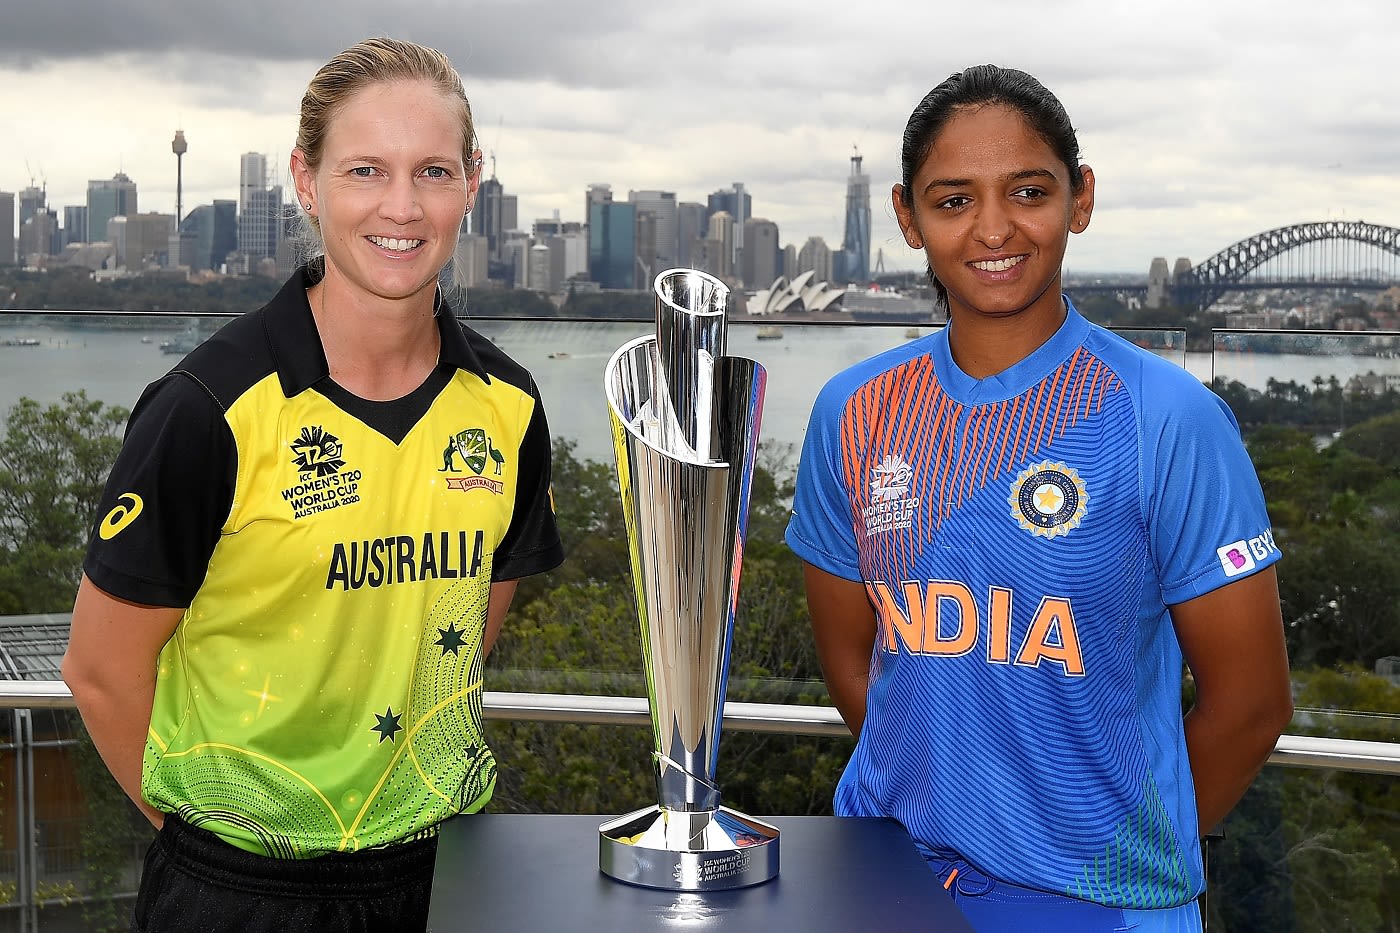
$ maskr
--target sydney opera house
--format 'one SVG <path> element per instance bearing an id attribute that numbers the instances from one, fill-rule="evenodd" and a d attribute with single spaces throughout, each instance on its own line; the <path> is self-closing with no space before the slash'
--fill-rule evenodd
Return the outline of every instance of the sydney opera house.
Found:
<path id="1" fill-rule="evenodd" d="M 842 287 L 833 287 L 827 282 L 813 282 L 815 270 L 808 270 L 790 280 L 780 275 L 769 288 L 756 291 L 748 300 L 746 311 L 749 315 L 760 316 L 788 313 L 813 313 L 838 310 L 847 291 Z"/>

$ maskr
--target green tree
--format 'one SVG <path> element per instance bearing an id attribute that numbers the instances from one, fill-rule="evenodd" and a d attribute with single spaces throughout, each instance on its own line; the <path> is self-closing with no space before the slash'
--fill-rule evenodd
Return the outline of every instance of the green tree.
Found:
<path id="1" fill-rule="evenodd" d="M 0 449 L 0 606 L 6 614 L 67 611 L 73 603 L 85 547 L 107 475 L 119 449 L 127 412 L 76 392 L 64 395 L 61 402 L 45 407 L 25 397 L 9 410 Z M 87 817 L 81 841 L 87 898 L 82 907 L 86 928 L 100 932 L 126 929 L 128 923 L 110 896 L 116 893 L 132 844 L 140 830 L 132 820 L 136 810 L 104 767 L 84 729 L 75 726 L 72 757 L 82 791 Z"/>
<path id="2" fill-rule="evenodd" d="M 62 401 L 45 407 L 25 397 L 9 410 L 0 449 L 0 610 L 10 613 L 66 611 L 72 605 L 86 543 L 106 476 L 120 447 L 127 410 L 92 400 L 82 392 L 64 394 Z"/>

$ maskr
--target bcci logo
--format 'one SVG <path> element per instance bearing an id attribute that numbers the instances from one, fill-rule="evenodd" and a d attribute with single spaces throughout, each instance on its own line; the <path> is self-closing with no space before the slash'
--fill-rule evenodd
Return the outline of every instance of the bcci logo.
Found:
<path id="1" fill-rule="evenodd" d="M 1041 462 L 1030 466 L 1019 474 L 1012 486 L 1009 498 L 1012 515 L 1023 528 L 1037 536 L 1050 538 L 1067 534 L 1079 526 L 1086 512 L 1089 499 L 1084 483 L 1075 470 L 1062 463 Z"/>
<path id="2" fill-rule="evenodd" d="M 443 452 L 443 463 L 437 472 L 462 472 L 456 464 L 458 460 L 475 475 L 468 477 L 450 477 L 447 482 L 448 488 L 466 490 L 476 488 L 486 488 L 499 495 L 503 493 L 503 482 L 482 475 L 490 464 L 493 468 L 490 476 L 502 476 L 505 457 L 482 428 L 469 428 L 452 435 Z"/>
<path id="3" fill-rule="evenodd" d="M 326 432 L 320 426 L 303 426 L 300 435 L 289 445 L 294 454 L 293 462 L 300 474 L 308 476 L 324 477 L 338 473 L 345 465 L 343 457 L 343 446 L 337 437 Z"/>

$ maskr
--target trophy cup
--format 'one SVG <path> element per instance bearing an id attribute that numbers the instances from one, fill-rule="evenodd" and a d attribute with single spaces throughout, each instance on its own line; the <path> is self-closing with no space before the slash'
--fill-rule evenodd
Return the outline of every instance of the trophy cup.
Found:
<path id="1" fill-rule="evenodd" d="M 658 804 L 600 825 L 600 870 L 608 876 L 635 885 L 681 891 L 705 891 L 744 887 L 769 880 L 778 874 L 779 834 L 774 827 L 722 806 L 715 773 L 754 462 L 766 374 L 756 361 L 725 356 L 727 286 L 698 270 L 673 269 L 656 276 L 656 334 L 627 342 L 610 358 L 605 375 L 621 496 L 627 529 L 653 732 Z"/>

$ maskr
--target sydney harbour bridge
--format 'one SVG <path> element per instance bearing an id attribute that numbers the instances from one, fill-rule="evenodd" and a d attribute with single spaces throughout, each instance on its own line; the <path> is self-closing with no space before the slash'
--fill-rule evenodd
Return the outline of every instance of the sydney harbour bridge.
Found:
<path id="1" fill-rule="evenodd" d="M 1269 230 L 1236 242 L 1196 265 L 1180 258 L 1170 270 L 1164 259 L 1154 260 L 1146 286 L 1085 284 L 1066 285 L 1071 294 L 1093 293 L 1142 296 L 1150 307 L 1165 304 L 1207 310 L 1229 292 L 1264 289 L 1323 290 L 1381 290 L 1400 285 L 1400 228 L 1370 224 L 1359 220 L 1303 223 Z"/>

